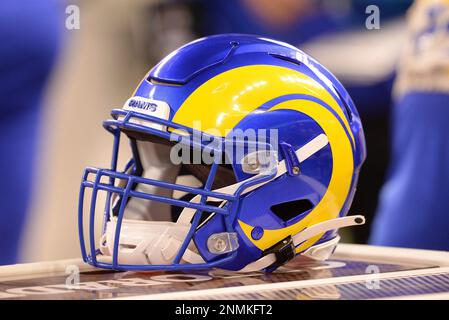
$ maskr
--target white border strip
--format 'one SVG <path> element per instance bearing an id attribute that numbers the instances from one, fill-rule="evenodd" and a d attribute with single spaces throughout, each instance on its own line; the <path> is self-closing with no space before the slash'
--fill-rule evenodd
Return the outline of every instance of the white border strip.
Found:
<path id="1" fill-rule="evenodd" d="M 377 263 L 386 263 L 403 265 L 422 266 L 432 266 L 449 267 L 449 252 L 445 251 L 415 249 L 392 247 L 373 246 L 352 244 L 339 244 L 336 249 L 335 253 L 332 255 L 332 259 L 359 260 Z"/>
<path id="2" fill-rule="evenodd" d="M 412 295 L 404 296 L 392 297 L 377 299 L 375 300 L 449 300 L 449 292 L 446 292 L 442 293 L 438 293 L 419 295 Z"/>
<path id="3" fill-rule="evenodd" d="M 54 276 L 66 273 L 66 267 L 76 265 L 80 270 L 80 272 L 90 271 L 95 270 L 99 270 L 85 263 L 80 259 L 68 259 L 66 260 L 52 261 L 10 265 L 4 266 L 0 266 L 0 281 L 7 281 L 23 279 L 37 278 L 41 278 Z"/>

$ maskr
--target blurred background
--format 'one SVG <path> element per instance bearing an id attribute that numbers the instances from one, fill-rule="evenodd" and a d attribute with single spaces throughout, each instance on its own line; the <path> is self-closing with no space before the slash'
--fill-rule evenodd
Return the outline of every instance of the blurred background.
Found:
<path id="1" fill-rule="evenodd" d="M 363 121 L 368 149 L 368 157 L 361 174 L 357 193 L 350 214 L 365 214 L 368 224 L 344 233 L 344 242 L 368 243 L 378 207 L 379 194 L 386 179 L 390 161 L 391 117 L 393 106 L 392 92 L 401 55 L 410 37 L 407 17 L 410 13 L 411 0 L 208 0 L 174 1 L 152 0 L 99 0 L 93 1 L 35 0 L 27 1 L 3 0 L 0 5 L 0 110 L 0 168 L 4 173 L 0 186 L 0 264 L 70 258 L 80 256 L 77 229 L 77 200 L 82 171 L 87 165 L 109 166 L 112 137 L 100 126 L 112 108 L 121 106 L 150 68 L 169 52 L 196 38 L 219 33 L 250 33 L 285 41 L 298 47 L 318 60 L 333 72 L 345 86 L 355 102 Z M 373 12 L 366 9 L 375 4 L 379 10 L 379 24 L 373 28 L 368 18 Z"/>

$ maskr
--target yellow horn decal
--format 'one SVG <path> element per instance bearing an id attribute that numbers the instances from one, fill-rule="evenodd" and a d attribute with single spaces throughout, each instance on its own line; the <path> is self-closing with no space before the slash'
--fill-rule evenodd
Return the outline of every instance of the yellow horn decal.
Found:
<path id="1" fill-rule="evenodd" d="M 222 73 L 210 79 L 197 88 L 185 101 L 173 117 L 173 122 L 191 127 L 201 124 L 201 131 L 220 136 L 225 136 L 231 130 L 247 115 L 255 110 L 263 104 L 277 97 L 290 94 L 303 94 L 312 96 L 321 100 L 333 109 L 343 122 L 353 142 L 355 141 L 346 118 L 341 108 L 329 92 L 320 84 L 306 75 L 297 71 L 283 67 L 267 65 L 253 65 L 235 68 Z"/>
<path id="2" fill-rule="evenodd" d="M 296 110 L 307 115 L 316 121 L 321 127 L 328 138 L 332 154 L 333 164 L 331 177 L 328 188 L 320 202 L 317 205 L 305 218 L 295 224 L 282 229 L 274 229 L 276 230 L 265 229 L 263 237 L 259 240 L 252 239 L 251 234 L 253 227 L 239 220 L 240 225 L 247 238 L 251 240 L 253 244 L 261 250 L 265 250 L 289 235 L 293 235 L 305 228 L 323 221 L 336 218 L 343 206 L 349 192 L 354 168 L 352 150 L 350 142 L 341 124 L 334 114 L 320 104 L 307 100 L 291 100 L 278 104 L 269 110 L 284 109 Z M 322 234 L 320 234 L 306 241 L 297 248 L 297 252 L 303 251 L 318 241 Z"/>

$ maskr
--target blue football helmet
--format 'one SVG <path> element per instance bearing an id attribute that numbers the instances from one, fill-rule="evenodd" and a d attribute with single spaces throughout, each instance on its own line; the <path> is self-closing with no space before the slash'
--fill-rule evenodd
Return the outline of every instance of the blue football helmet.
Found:
<path id="1" fill-rule="evenodd" d="M 339 241 L 338 228 L 365 223 L 363 216 L 346 216 L 355 192 L 359 171 L 366 156 L 365 140 L 359 115 L 350 97 L 338 80 L 318 62 L 293 46 L 266 38 L 248 35 L 228 34 L 208 37 L 191 42 L 168 55 L 147 74 L 121 109 L 113 109 L 111 119 L 102 124 L 114 137 L 111 169 L 86 168 L 81 183 L 79 203 L 79 233 L 83 260 L 94 266 L 119 270 L 178 270 L 216 268 L 238 271 L 272 271 L 299 254 L 305 261 L 327 259 Z M 120 136 L 129 141 L 131 159 L 118 171 Z M 99 201 L 105 204 L 98 209 Z"/>

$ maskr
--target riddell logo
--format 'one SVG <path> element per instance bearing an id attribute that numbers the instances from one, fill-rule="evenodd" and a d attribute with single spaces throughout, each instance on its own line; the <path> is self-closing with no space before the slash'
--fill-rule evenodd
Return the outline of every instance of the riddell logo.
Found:
<path id="1" fill-rule="evenodd" d="M 128 101 L 128 106 L 132 108 L 136 108 L 150 111 L 151 112 L 155 112 L 157 108 L 157 104 L 150 102 L 139 100 L 132 99 Z"/>

